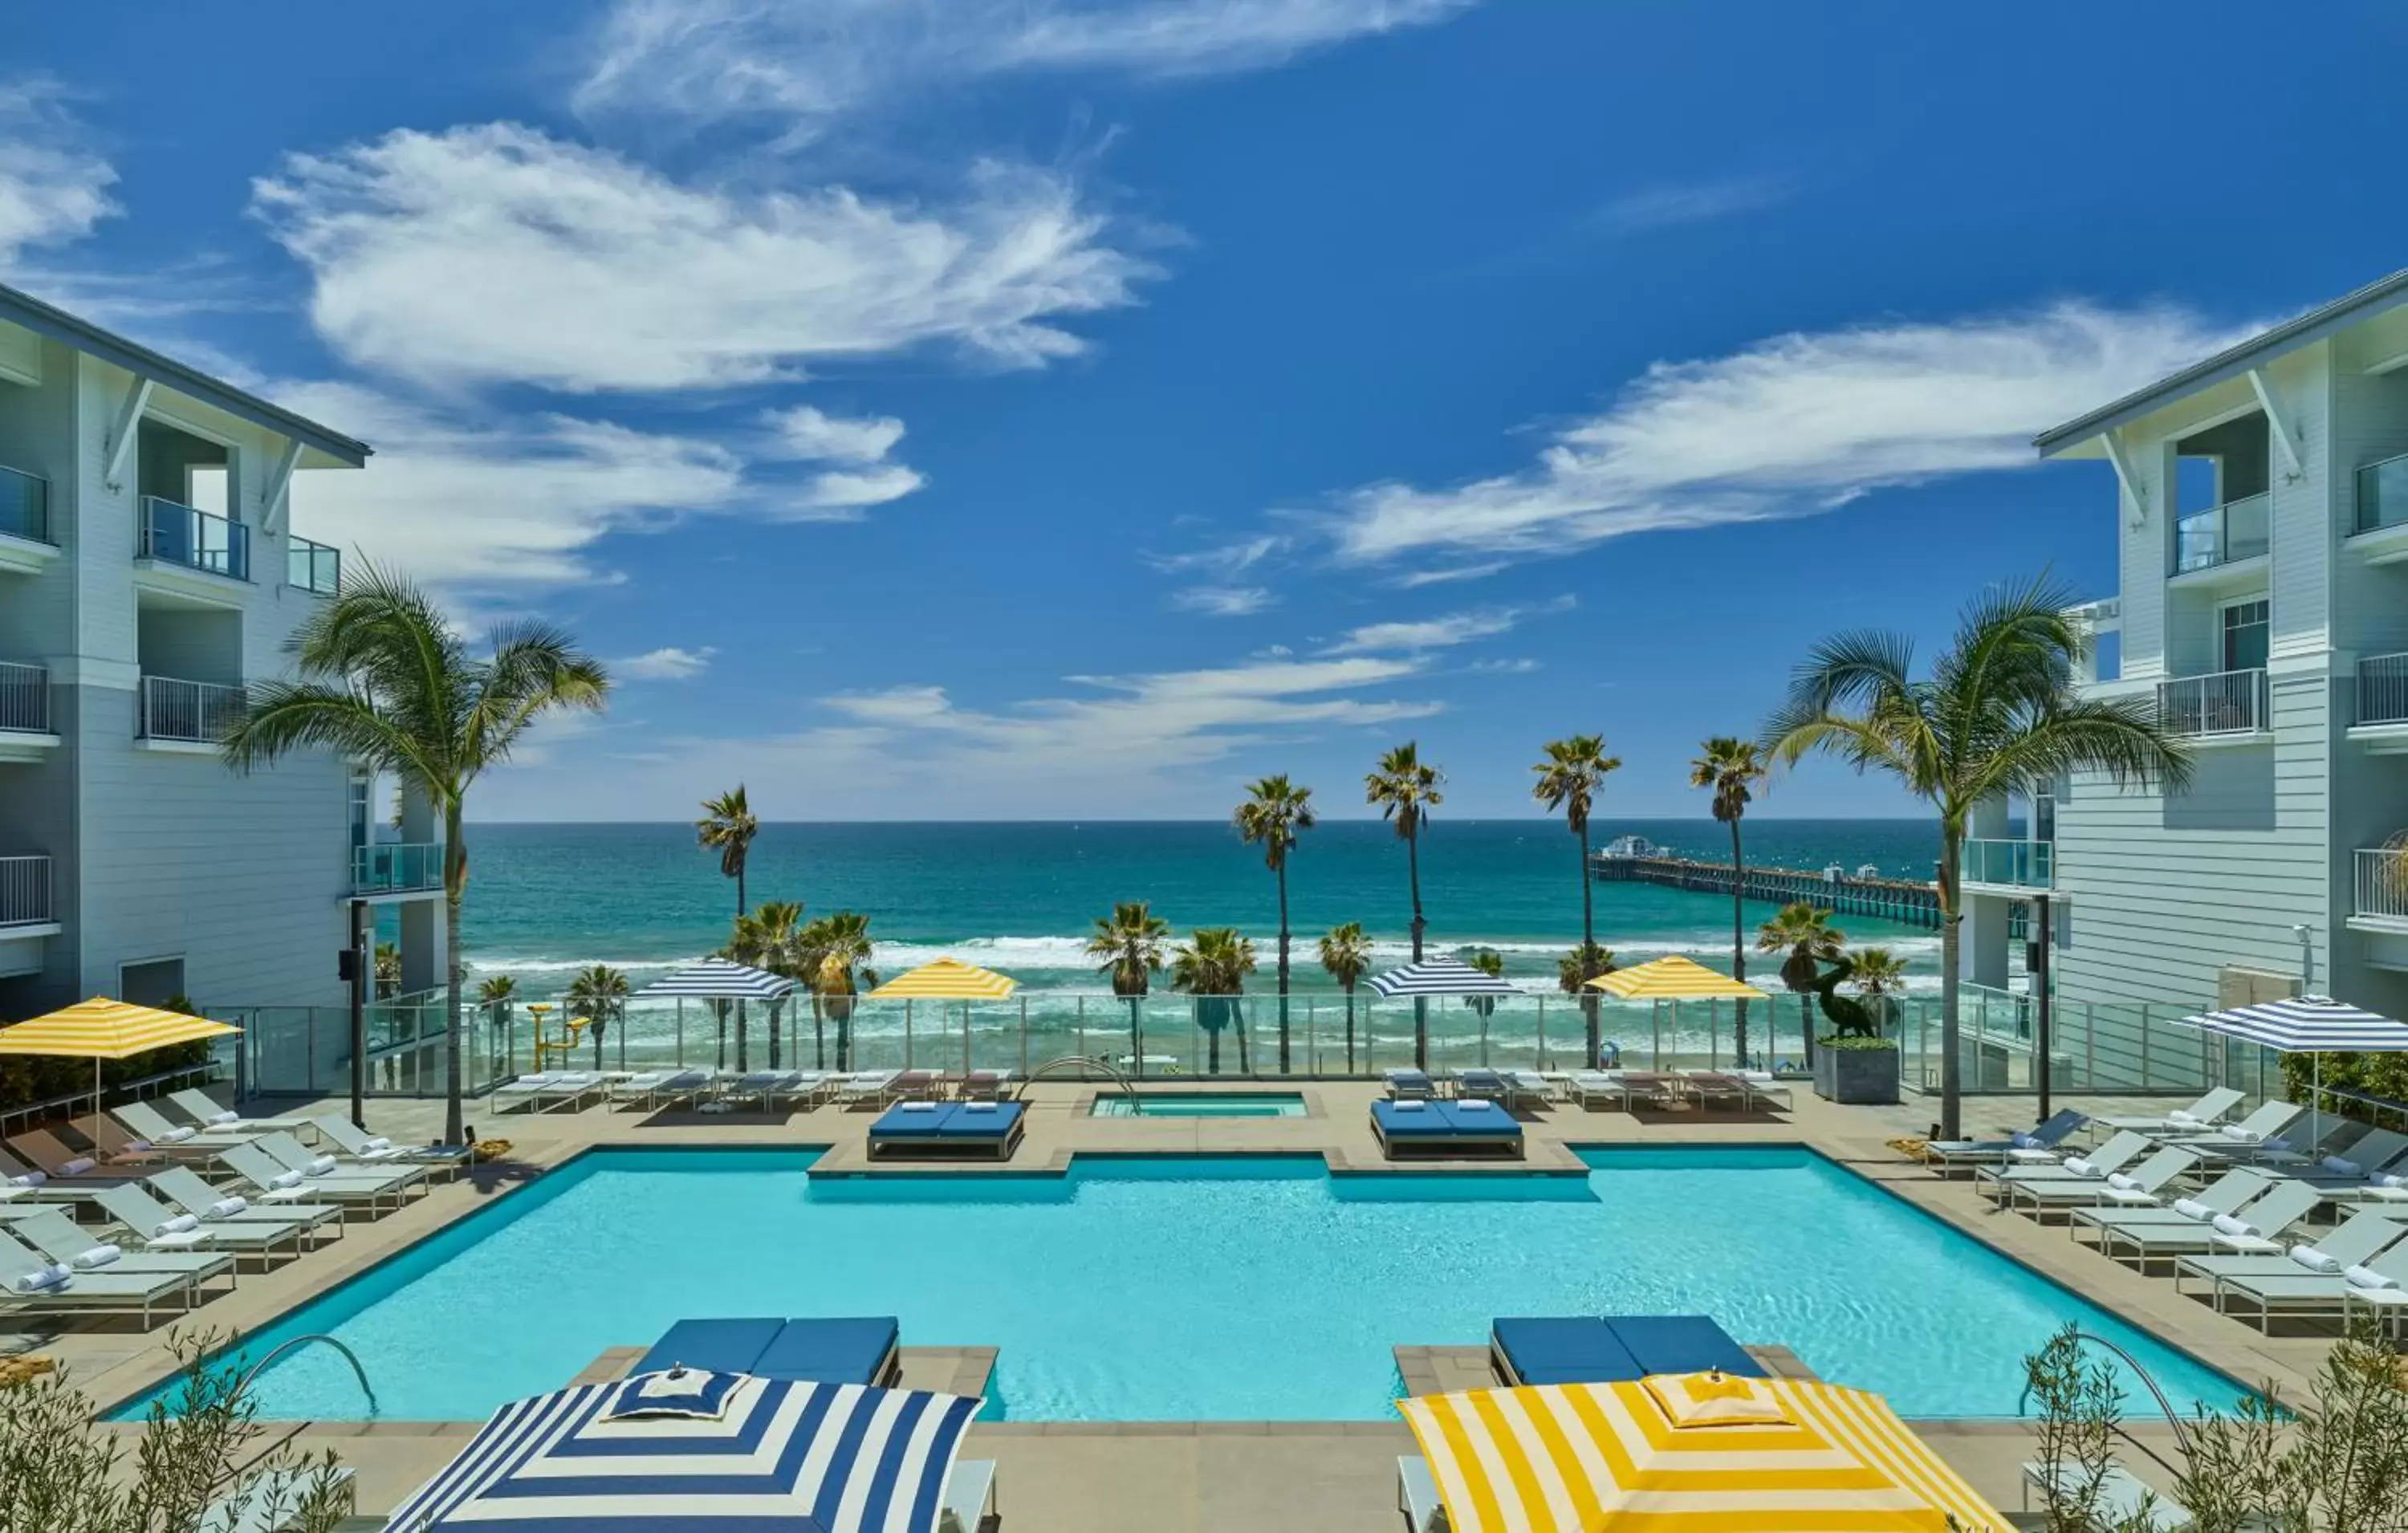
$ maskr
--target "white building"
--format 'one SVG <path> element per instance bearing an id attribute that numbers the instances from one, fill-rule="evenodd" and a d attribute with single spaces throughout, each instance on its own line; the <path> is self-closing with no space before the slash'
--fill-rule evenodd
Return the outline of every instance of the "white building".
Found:
<path id="1" fill-rule="evenodd" d="M 2145 698 L 2197 748 L 2195 780 L 2186 793 L 2123 792 L 2094 779 L 2062 784 L 2027 818 L 2026 839 L 2011 842 L 2001 805 L 1968 852 L 1968 977 L 2003 983 L 2009 900 L 2047 887 L 2063 928 L 2055 955 L 2057 995 L 2071 1000 L 2232 1001 L 2287 992 L 2300 979 L 2305 935 L 2319 988 L 2395 1015 L 2408 1014 L 2408 868 L 2381 844 L 2408 826 L 2408 272 L 2401 272 L 2039 437 L 2043 458 L 2100 460 L 2111 467 L 2120 540 L 2119 591 L 2082 610 L 2101 638 L 2098 694 Z"/>
<path id="2" fill-rule="evenodd" d="M 368 447 L 13 290 L 0 286 L 0 1020 L 96 994 L 156 1003 L 180 994 L 208 1008 L 344 1004 L 337 966 L 352 897 L 406 902 L 402 924 L 416 987 L 439 979 L 439 857 L 428 847 L 377 846 L 369 781 L 332 756 L 303 757 L 246 776 L 223 766 L 211 740 L 250 683 L 285 672 L 284 640 L 335 585 L 337 553 L 290 530 L 287 515 L 296 472 L 363 467 Z"/>

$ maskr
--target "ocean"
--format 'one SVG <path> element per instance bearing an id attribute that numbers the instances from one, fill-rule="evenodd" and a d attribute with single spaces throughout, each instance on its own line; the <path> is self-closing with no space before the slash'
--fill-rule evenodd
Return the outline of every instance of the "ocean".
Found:
<path id="1" fill-rule="evenodd" d="M 845 909 L 867 915 L 883 976 L 945 953 L 1012 974 L 1026 990 L 1108 991 L 1082 950 L 1085 935 L 1116 900 L 1147 899 L 1181 938 L 1195 927 L 1232 924 L 1256 938 L 1267 990 L 1275 955 L 1277 900 L 1273 875 L 1225 823 L 766 824 L 752 846 L 746 886 L 749 900 L 797 899 L 810 918 Z M 598 961 L 625 970 L 635 984 L 725 941 L 736 891 L 686 823 L 585 824 L 471 824 L 463 945 L 475 978 L 509 973 L 529 997 L 555 993 L 575 969 Z M 1489 946 L 1505 955 L 1507 975 L 1552 990 L 1555 958 L 1580 939 L 1579 845 L 1560 823 L 1531 820 L 1433 822 L 1421 843 L 1422 886 L 1431 951 Z M 1379 821 L 1342 821 L 1308 831 L 1292 855 L 1289 881 L 1297 988 L 1330 990 L 1313 956 L 1318 937 L 1339 922 L 1360 921 L 1383 963 L 1410 956 L 1406 847 Z M 1802 868 L 1875 865 L 1886 875 L 1928 878 L 1939 845 L 1930 821 L 1763 819 L 1743 824 L 1750 863 Z M 1728 899 L 1635 883 L 1594 885 L 1597 938 L 1626 964 L 1672 952 L 1727 955 Z M 1592 843 L 1634 833 L 1676 854 L 1727 859 L 1727 831 L 1711 820 L 1597 820 Z M 1928 977 L 1936 968 L 1937 934 L 1860 916 L 1839 920 L 1856 945 L 1885 945 Z M 1749 932 L 1774 909 L 1750 904 Z"/>

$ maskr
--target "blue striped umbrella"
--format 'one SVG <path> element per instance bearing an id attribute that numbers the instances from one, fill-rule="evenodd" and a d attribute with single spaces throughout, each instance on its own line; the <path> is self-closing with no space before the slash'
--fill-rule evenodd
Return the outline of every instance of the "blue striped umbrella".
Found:
<path id="1" fill-rule="evenodd" d="M 2321 1054 L 2328 1052 L 2379 1053 L 2408 1052 L 2408 1024 L 2329 997 L 2310 996 L 2257 1004 L 2183 1018 L 2180 1024 L 2290 1053 L 2306 1053 L 2314 1055 L 2310 1145 L 2320 1137 Z"/>
<path id="2" fill-rule="evenodd" d="M 637 1394 L 654 1374 L 580 1386 L 505 1405 L 452 1462 L 393 1513 L 387 1533 L 934 1533 L 947 1475 L 980 1400 L 917 1391 L 738 1377 L 722 1399 L 707 1393 L 695 1402 L 716 1406 L 718 1414 L 653 1413 Z"/>
<path id="3" fill-rule="evenodd" d="M 1489 976 L 1451 955 L 1440 955 L 1404 966 L 1374 977 L 1369 981 L 1374 992 L 1384 998 L 1500 996 L 1520 994 L 1519 988 L 1501 978 Z"/>
<path id="4" fill-rule="evenodd" d="M 649 984 L 637 994 L 644 996 L 718 999 L 777 1000 L 790 995 L 796 987 L 793 981 L 758 968 L 717 957 L 708 957 L 681 967 Z"/>

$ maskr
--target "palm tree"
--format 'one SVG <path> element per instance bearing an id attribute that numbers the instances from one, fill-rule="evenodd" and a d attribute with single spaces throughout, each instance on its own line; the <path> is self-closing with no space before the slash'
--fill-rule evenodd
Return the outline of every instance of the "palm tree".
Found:
<path id="1" fill-rule="evenodd" d="M 735 790 L 703 801 L 703 817 L 695 823 L 700 846 L 719 850 L 722 875 L 735 880 L 738 916 L 742 918 L 747 910 L 745 881 L 750 846 L 758 833 L 758 822 L 749 808 L 745 787 L 740 783 Z"/>
<path id="2" fill-rule="evenodd" d="M 490 1016 L 494 1030 L 489 1036 L 490 1052 L 493 1057 L 494 1073 L 497 1078 L 504 1072 L 502 1067 L 507 1039 L 510 1035 L 517 998 L 517 985 L 514 978 L 507 975 L 496 975 L 485 979 L 480 984 L 478 996 L 479 1008 Z"/>
<path id="3" fill-rule="evenodd" d="M 868 917 L 851 911 L 837 911 L 824 918 L 813 988 L 823 999 L 828 1017 L 837 1024 L 837 1070 L 850 1069 L 852 1038 L 850 1026 L 862 989 L 875 989 L 880 981 L 877 972 L 866 967 L 873 952 Z"/>
<path id="4" fill-rule="evenodd" d="M 1810 1040 L 1815 1029 L 1811 996 L 1821 977 L 1817 964 L 1837 962 L 1842 956 L 1847 940 L 1844 933 L 1829 924 L 1830 910 L 1817 908 L 1808 901 L 1797 901 L 1784 905 L 1774 917 L 1760 924 L 1756 946 L 1761 953 L 1784 954 L 1778 970 L 1786 989 L 1801 996 L 1801 1030 Z"/>
<path id="5" fill-rule="evenodd" d="M 1576 953 L 1584 954 L 1595 950 L 1592 882 L 1588 836 L 1593 799 L 1605 776 L 1623 765 L 1618 757 L 1606 755 L 1602 736 L 1577 736 L 1550 742 L 1544 747 L 1545 758 L 1532 767 L 1539 780 L 1532 786 L 1532 796 L 1551 810 L 1561 810 L 1580 847 L 1579 877 L 1583 899 L 1583 941 Z M 1599 1046 L 1598 1010 L 1593 1005 L 1584 1008 L 1587 1034 L 1584 1068 L 1594 1068 Z"/>
<path id="6" fill-rule="evenodd" d="M 1090 956 L 1104 960 L 1099 969 L 1110 978 L 1114 995 L 1126 999 L 1130 1019 L 1131 1055 L 1139 1074 L 1142 1076 L 1141 1006 L 1150 990 L 1150 977 L 1163 967 L 1162 948 L 1170 929 L 1168 922 L 1152 914 L 1148 901 L 1116 902 L 1111 916 L 1096 919 L 1085 950 Z"/>
<path id="7" fill-rule="evenodd" d="M 1769 773 L 1757 743 L 1730 737 L 1714 737 L 1704 741 L 1691 766 L 1690 785 L 1712 790 L 1713 818 L 1728 825 L 1732 851 L 1732 978 L 1745 981 L 1744 907 L 1745 867 L 1741 824 L 1756 787 Z M 1748 1055 L 1748 1004 L 1743 997 L 1736 1004 L 1735 1052 L 1743 1067 Z M 1811 1064 L 1812 1047 L 1810 1026 L 1805 1056 Z"/>
<path id="8" fill-rule="evenodd" d="M 1559 990 L 1578 999 L 1584 1020 L 1589 1060 L 1584 1068 L 1601 1067 L 1602 1046 L 1600 1014 L 1602 996 L 1587 982 L 1591 980 L 1612 972 L 1618 967 L 1613 952 L 1589 941 L 1562 954 L 1557 962 Z"/>
<path id="9" fill-rule="evenodd" d="M 811 970 L 804 962 L 804 907 L 798 901 L 768 900 L 738 922 L 735 945 L 740 961 L 807 986 Z M 773 1071 L 781 1067 L 781 1015 L 786 1000 L 771 1002 L 768 1067 Z"/>
<path id="10" fill-rule="evenodd" d="M 2191 753 L 2144 699 L 2084 697 L 2071 681 L 2087 638 L 2065 614 L 2071 593 L 2042 577 L 2021 586 L 1993 589 L 1970 605 L 1949 647 L 1925 680 L 1913 677 L 1913 641 L 1901 635 L 1860 631 L 1838 635 L 1818 644 L 1795 676 L 1787 700 L 1764 731 L 1776 758 L 1785 765 L 1822 751 L 1858 768 L 1889 774 L 1935 810 L 1942 835 L 1937 883 L 1942 914 L 1942 1139 L 1961 1137 L 1958 979 L 1961 907 L 1958 861 L 1969 820 L 1978 808 L 2022 788 L 2082 772 L 2100 773 L 2118 787 L 2156 783 L 2178 794 L 2190 782 Z"/>
<path id="11" fill-rule="evenodd" d="M 1492 995 L 1464 996 L 1465 1004 L 1480 1017 L 1479 1055 L 1482 1066 L 1487 1066 L 1489 1024 L 1498 998 Z M 1470 967 L 1492 978 L 1501 976 L 1504 965 L 1502 954 L 1492 949 L 1483 947 L 1465 951 L 1460 956 Z"/>
<path id="12" fill-rule="evenodd" d="M 827 1065 L 824 1027 L 827 1009 L 815 982 L 821 964 L 827 952 L 828 925 L 826 917 L 806 923 L 796 934 L 793 962 L 807 993 L 814 1025 L 814 1068 L 824 1069 Z"/>
<path id="13" fill-rule="evenodd" d="M 239 769 L 268 764 L 296 750 L 327 751 L 400 780 L 407 789 L 421 793 L 443 819 L 446 921 L 446 1141 L 457 1143 L 463 1135 L 461 1034 L 464 1000 L 459 923 L 470 869 L 463 822 L 466 796 L 480 773 L 507 760 L 526 728 L 546 714 L 565 709 L 601 709 L 610 683 L 604 667 L 551 624 L 524 619 L 497 625 L 489 634 L 490 655 L 475 657 L 435 601 L 402 577 L 364 565 L 346 574 L 336 596 L 308 613 L 287 644 L 297 662 L 298 680 L 258 683 L 221 746 L 228 762 Z"/>
<path id="14" fill-rule="evenodd" d="M 1906 990 L 1906 961 L 1885 948 L 1871 947 L 1856 950 L 1851 981 L 1854 988 L 1869 1001 L 1870 1009 L 1885 1027 L 1892 1020 L 1895 997 Z"/>
<path id="15" fill-rule="evenodd" d="M 565 992 L 562 1001 L 569 1011 L 589 1017 L 588 1034 L 593 1041 L 595 1067 L 598 1071 L 603 1067 L 603 1047 L 606 1028 L 623 1020 L 631 988 L 625 974 L 609 966 L 596 964 L 578 972 Z"/>
<path id="16" fill-rule="evenodd" d="M 1360 923 L 1345 923 L 1335 927 L 1319 940 L 1320 964 L 1344 992 L 1346 1008 L 1346 1070 L 1351 1074 L 1355 1059 L 1355 988 L 1370 966 L 1371 954 L 1370 943 Z"/>
<path id="17" fill-rule="evenodd" d="M 1411 927 L 1412 957 L 1417 964 L 1424 956 L 1425 922 L 1418 880 L 1418 838 L 1430 809 L 1442 802 L 1443 773 L 1419 760 L 1416 742 L 1409 741 L 1385 752 L 1376 769 L 1366 777 L 1366 802 L 1378 807 L 1407 845 L 1412 915 Z M 1426 1000 L 1415 997 L 1415 1064 L 1417 1068 L 1427 1068 Z"/>
<path id="18" fill-rule="evenodd" d="M 1279 902 L 1277 980 L 1279 1013 L 1279 1069 L 1283 1075 L 1290 1070 L 1289 979 L 1291 940 L 1286 878 L 1288 854 L 1297 843 L 1297 833 L 1316 825 L 1309 787 L 1292 785 L 1286 775 L 1267 776 L 1250 786 L 1248 799 L 1234 811 L 1235 826 L 1246 843 L 1264 845 L 1266 866 L 1276 874 Z"/>
<path id="19" fill-rule="evenodd" d="M 1242 1007 L 1240 999 L 1245 977 L 1257 967 L 1254 943 L 1232 927 L 1197 929 L 1172 954 L 1173 987 L 1197 996 L 1197 1021 L 1208 1036 L 1208 1072 L 1217 1075 L 1220 1068 L 1220 1033 L 1234 1022 L 1238 1034 L 1240 1073 L 1248 1071 Z"/>
<path id="20" fill-rule="evenodd" d="M 402 961 L 399 947 L 392 941 L 380 940 L 375 945 L 373 955 L 374 987 L 377 999 L 387 999 L 398 993 L 402 977 Z"/>

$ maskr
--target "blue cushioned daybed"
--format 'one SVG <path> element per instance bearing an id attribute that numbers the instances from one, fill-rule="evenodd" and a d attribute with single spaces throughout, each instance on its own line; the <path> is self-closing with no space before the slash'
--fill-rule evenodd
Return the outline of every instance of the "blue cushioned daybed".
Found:
<path id="1" fill-rule="evenodd" d="M 1386 1157 L 1392 1160 L 1417 1155 L 1455 1159 L 1493 1153 L 1517 1159 L 1523 1155 L 1523 1126 L 1500 1107 L 1487 1103 L 1378 1100 L 1371 1103 L 1371 1125 Z"/>
<path id="2" fill-rule="evenodd" d="M 1648 1376 L 1716 1370 L 1742 1377 L 1765 1377 L 1764 1368 L 1712 1318 L 1697 1315 L 1660 1316 L 1498 1318 L 1492 1323 L 1491 1355 L 1493 1369 L 1509 1385 L 1621 1382 Z"/>
<path id="3" fill-rule="evenodd" d="M 681 1320 L 666 1332 L 631 1372 L 650 1372 L 682 1366 L 716 1373 L 741 1373 L 767 1379 L 884 1385 L 899 1379 L 899 1322 L 893 1316 L 822 1318 L 738 1318 Z"/>
<path id="4" fill-rule="evenodd" d="M 935 1158 L 1009 1158 L 1024 1135 L 1024 1106 L 1017 1102 L 975 1101 L 950 1103 L 907 1102 L 891 1107 L 868 1128 L 867 1150 L 872 1159 L 914 1155 Z"/>

